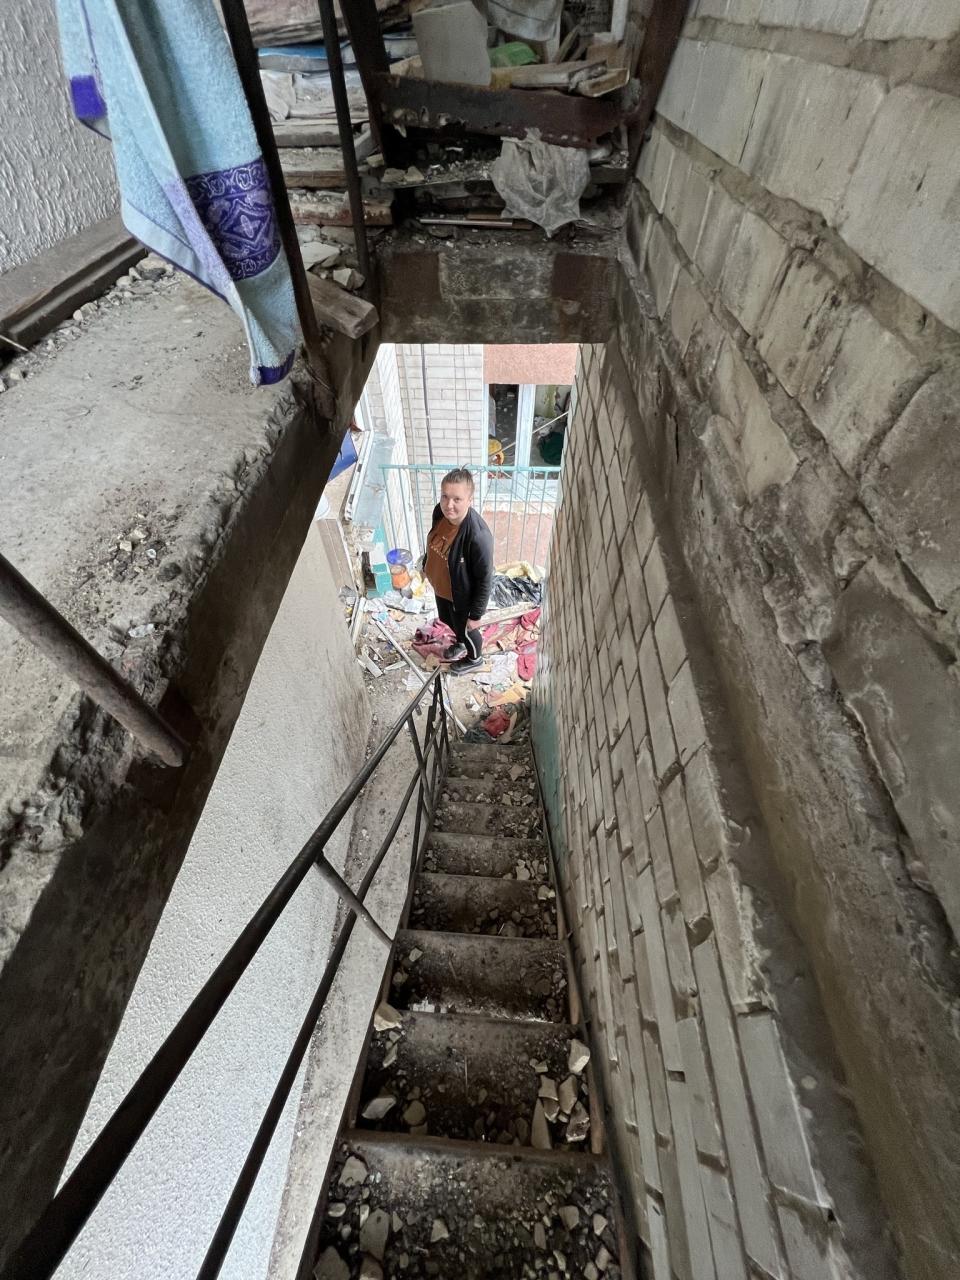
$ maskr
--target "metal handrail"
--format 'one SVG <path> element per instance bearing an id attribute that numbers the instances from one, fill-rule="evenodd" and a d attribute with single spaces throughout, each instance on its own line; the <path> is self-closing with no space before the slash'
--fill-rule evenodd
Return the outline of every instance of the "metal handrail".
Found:
<path id="1" fill-rule="evenodd" d="M 259 949 L 311 866 L 318 865 L 344 902 L 347 913 L 318 986 L 197 1278 L 213 1280 L 218 1274 L 272 1136 L 294 1082 L 358 917 L 387 946 L 394 945 L 363 905 L 363 899 L 395 837 L 418 782 L 419 790 L 410 869 L 411 878 L 420 853 L 421 832 L 429 829 L 434 803 L 429 804 L 424 827 L 424 796 L 436 797 L 438 772 L 450 746 L 441 672 L 429 675 L 370 758 L 339 797 L 225 955 L 37 1221 L 0 1272 L 0 1280 L 48 1280 L 52 1277 Z M 417 766 L 391 827 L 355 894 L 326 860 L 323 849 L 405 726 L 409 727 L 416 745 Z M 414 718 L 428 690 L 433 688 L 422 745 L 417 737 Z M 428 763 L 432 761 L 432 778 L 428 782 Z"/>

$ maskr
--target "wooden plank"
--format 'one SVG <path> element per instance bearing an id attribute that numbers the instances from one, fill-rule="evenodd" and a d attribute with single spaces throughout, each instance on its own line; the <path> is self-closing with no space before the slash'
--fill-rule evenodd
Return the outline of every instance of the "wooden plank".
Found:
<path id="1" fill-rule="evenodd" d="M 575 91 L 589 98 L 598 98 L 624 88 L 630 79 L 630 71 L 625 67 L 616 67 L 599 76 L 591 77 L 578 82 Z"/>
<path id="2" fill-rule="evenodd" d="M 0 332 L 21 345 L 29 346 L 70 316 L 80 306 L 101 294 L 147 252 L 130 234 L 117 216 L 104 220 L 67 239 L 23 265 L 0 275 Z"/>
<path id="3" fill-rule="evenodd" d="M 544 142 L 581 147 L 592 147 L 598 137 L 613 130 L 626 115 L 617 97 L 595 100 L 544 90 L 536 94 L 520 89 L 491 89 L 472 86 L 444 84 L 378 74 L 372 79 L 378 107 L 388 116 L 394 112 L 411 113 L 411 123 L 428 127 L 440 127 L 441 122 L 459 121 L 472 131 L 500 136 L 524 137 L 529 128 L 538 128 Z"/>
<path id="4" fill-rule="evenodd" d="M 282 171 L 287 186 L 309 189 L 345 189 L 346 181 L 342 153 L 338 148 L 304 149 L 286 148 L 280 154 Z"/>
<path id="5" fill-rule="evenodd" d="M 358 338 L 377 325 L 379 320 L 377 309 L 370 303 L 345 291 L 335 284 L 308 273 L 308 281 L 315 311 L 319 322 L 328 328 L 332 328 L 350 338 Z"/>
<path id="6" fill-rule="evenodd" d="M 335 195 L 307 198 L 305 193 L 298 195 L 297 191 L 293 190 L 289 193 L 294 222 L 303 225 L 353 226 L 352 215 L 347 198 Z M 364 202 L 364 221 L 367 226 L 392 226 L 391 204 L 372 200 Z"/>
<path id="7" fill-rule="evenodd" d="M 312 118 L 310 119 L 292 119 L 273 123 L 274 135 L 279 148 L 339 146 L 340 140 L 339 133 L 335 120 Z"/>

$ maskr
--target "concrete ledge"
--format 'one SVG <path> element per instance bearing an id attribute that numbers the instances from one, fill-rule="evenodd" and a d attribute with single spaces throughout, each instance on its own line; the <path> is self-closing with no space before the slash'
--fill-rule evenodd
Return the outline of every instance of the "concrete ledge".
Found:
<path id="1" fill-rule="evenodd" d="M 533 343 L 605 341 L 613 324 L 612 302 L 616 275 L 617 238 L 613 235 L 579 236 L 564 242 L 547 242 L 540 232 L 477 232 L 453 230 L 450 242 L 419 233 L 401 233 L 381 243 L 378 249 L 383 287 L 381 302 L 382 337 L 383 341 L 435 343 L 455 340 L 465 343 L 498 343 L 509 340 Z"/>
<path id="2" fill-rule="evenodd" d="M 2 1053 L 0 1253 L 8 1252 L 53 1192 L 218 766 L 338 447 L 341 430 L 318 417 L 310 383 L 294 378 L 269 391 L 250 387 L 241 326 L 227 307 L 192 283 L 176 277 L 113 311 L 108 306 L 86 324 L 70 349 L 32 365 L 31 376 L 0 399 L 0 423 L 5 473 L 16 478 L 0 495 L 0 542 L 11 559 L 151 699 L 197 734 L 188 765 L 179 772 L 158 768 L 127 736 L 8 628 L 0 628 L 0 801 L 5 806 L 0 825 L 0 1017 L 17 1035 L 4 1037 Z M 343 386 L 343 417 L 377 347 L 375 339 L 330 351 Z"/>

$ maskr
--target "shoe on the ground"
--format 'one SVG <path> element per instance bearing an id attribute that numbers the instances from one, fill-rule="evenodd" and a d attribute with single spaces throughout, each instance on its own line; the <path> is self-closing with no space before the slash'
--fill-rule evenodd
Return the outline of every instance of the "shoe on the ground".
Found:
<path id="1" fill-rule="evenodd" d="M 449 669 L 449 674 L 457 676 L 472 672 L 482 668 L 484 664 L 482 658 L 473 658 L 465 657 L 453 663 Z"/>
<path id="2" fill-rule="evenodd" d="M 446 663 L 452 663 L 458 661 L 467 657 L 467 649 L 464 643 L 456 642 L 447 647 L 442 653 L 441 660 Z"/>

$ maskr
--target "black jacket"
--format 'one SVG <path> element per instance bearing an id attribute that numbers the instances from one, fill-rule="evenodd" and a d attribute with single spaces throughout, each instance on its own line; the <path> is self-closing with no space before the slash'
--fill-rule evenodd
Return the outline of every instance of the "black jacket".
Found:
<path id="1" fill-rule="evenodd" d="M 492 533 L 482 517 L 471 507 L 468 511 L 450 548 L 448 561 L 454 610 L 478 621 L 487 609 L 494 572 L 494 549 Z M 434 508 L 431 534 L 443 517 L 439 504 Z"/>

